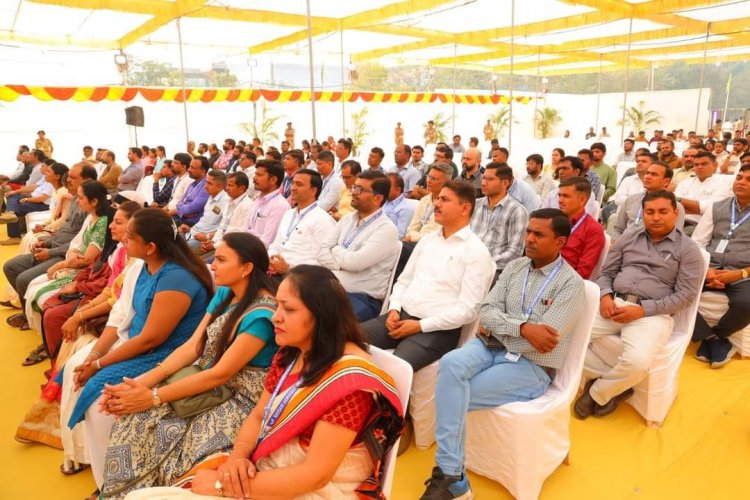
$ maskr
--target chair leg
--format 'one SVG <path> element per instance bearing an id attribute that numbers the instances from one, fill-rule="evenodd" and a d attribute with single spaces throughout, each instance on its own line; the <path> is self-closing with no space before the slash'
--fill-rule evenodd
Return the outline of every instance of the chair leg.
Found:
<path id="1" fill-rule="evenodd" d="M 647 427 L 654 429 L 660 429 L 662 425 L 662 422 L 654 421 L 647 421 Z"/>
<path id="2" fill-rule="evenodd" d="M 565 457 L 563 461 L 563 465 L 564 464 L 568 466 L 569 466 L 571 461 L 570 460 L 570 452 L 568 452 Z"/>

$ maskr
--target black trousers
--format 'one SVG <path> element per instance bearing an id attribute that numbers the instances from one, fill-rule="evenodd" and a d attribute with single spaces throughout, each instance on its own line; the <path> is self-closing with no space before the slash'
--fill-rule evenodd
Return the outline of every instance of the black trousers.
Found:
<path id="1" fill-rule="evenodd" d="M 693 335 L 693 341 L 703 340 L 713 335 L 723 338 L 727 338 L 733 334 L 745 328 L 750 322 L 750 280 L 728 285 L 725 289 L 721 290 L 706 288 L 703 290 L 725 293 L 729 301 L 729 308 L 714 327 L 710 327 L 704 318 L 698 312 Z"/>
<path id="2" fill-rule="evenodd" d="M 445 354 L 456 348 L 460 337 L 460 328 L 444 331 L 420 332 L 401 339 L 395 339 L 390 336 L 385 324 L 387 315 L 382 315 L 360 324 L 370 344 L 383 349 L 395 349 L 394 354 L 408 362 L 415 372 L 439 359 Z M 403 311 L 399 314 L 402 320 L 410 319 L 419 320 Z"/>

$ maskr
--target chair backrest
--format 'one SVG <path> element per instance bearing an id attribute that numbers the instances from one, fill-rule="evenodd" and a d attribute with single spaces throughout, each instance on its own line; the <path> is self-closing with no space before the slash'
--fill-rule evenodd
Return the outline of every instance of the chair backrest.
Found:
<path id="1" fill-rule="evenodd" d="M 674 321 L 673 332 L 671 338 L 675 338 L 684 335 L 688 338 L 692 337 L 701 295 L 702 287 L 699 285 L 697 294 L 689 305 L 676 313 L 673 317 Z M 694 278 L 701 283 L 703 283 L 710 261 L 710 255 L 706 250 L 701 250 L 704 260 L 704 265 L 700 274 Z M 687 338 L 686 343 L 687 346 Z"/>
<path id="2" fill-rule="evenodd" d="M 592 281 L 596 280 L 600 272 L 608 254 L 611 244 L 611 239 L 610 235 L 605 232 L 605 243 L 596 266 L 592 272 L 589 278 Z"/>
<path id="3" fill-rule="evenodd" d="M 413 375 L 411 366 L 407 362 L 384 350 L 378 348 L 374 346 L 370 346 L 370 353 L 374 363 L 389 374 L 394 379 L 401 403 L 404 411 L 408 408 L 409 395 L 411 390 Z M 386 498 L 390 498 L 392 488 L 398 448 L 398 443 L 396 443 L 388 454 L 385 461 L 385 471 L 382 481 L 383 481 L 382 490 Z"/>
<path id="4" fill-rule="evenodd" d="M 636 167 L 636 162 L 621 161 L 617 164 L 616 168 L 617 178 L 617 184 L 618 188 L 623 178 L 628 169 Z"/>
<path id="5" fill-rule="evenodd" d="M 563 366 L 557 373 L 553 385 L 564 393 L 568 399 L 572 400 L 578 388 L 582 374 L 584 360 L 588 346 L 595 314 L 599 307 L 599 286 L 590 281 L 584 279 L 584 303 L 582 311 L 569 343 Z"/>
<path id="6" fill-rule="evenodd" d="M 149 205 L 153 202 L 153 192 L 152 188 L 153 184 L 153 176 L 144 176 L 139 182 L 136 191 L 143 196 L 146 201 Z"/>
<path id="7" fill-rule="evenodd" d="M 394 284 L 396 271 L 398 264 L 400 255 L 404 244 L 400 241 L 398 241 L 398 251 L 396 254 L 396 258 L 391 271 L 385 296 L 384 297 L 381 309 L 381 314 L 386 314 L 388 310 L 388 304 L 391 292 Z"/>

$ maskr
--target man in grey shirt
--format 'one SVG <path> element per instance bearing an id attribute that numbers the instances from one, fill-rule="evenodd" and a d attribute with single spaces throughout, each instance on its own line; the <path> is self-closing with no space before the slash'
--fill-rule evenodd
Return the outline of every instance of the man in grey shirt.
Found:
<path id="1" fill-rule="evenodd" d="M 645 189 L 644 193 L 630 195 L 618 210 L 615 224 L 608 232 L 613 239 L 619 238 L 628 228 L 642 226 L 643 216 L 643 212 L 642 201 L 646 193 L 662 190 L 666 190 L 671 183 L 673 176 L 673 171 L 667 164 L 660 162 L 653 162 L 647 169 L 643 177 L 642 182 Z M 681 230 L 684 225 L 685 215 L 685 211 L 682 204 L 677 203 L 678 217 L 676 223 L 676 227 Z"/>
<path id="2" fill-rule="evenodd" d="M 144 168 L 141 159 L 143 153 L 141 149 L 133 147 L 135 148 L 129 148 L 128 155 L 128 159 L 131 163 L 122 172 L 118 179 L 117 192 L 120 192 L 128 190 L 137 190 L 138 185 L 144 174 Z"/>
<path id="3" fill-rule="evenodd" d="M 3 270 L 8 282 L 18 294 L 21 300 L 23 310 L 24 296 L 29 283 L 35 278 L 45 273 L 52 265 L 63 260 L 71 241 L 78 233 L 82 227 L 87 215 L 79 206 L 75 195 L 81 183 L 97 179 L 96 169 L 88 163 L 84 164 L 78 163 L 70 169 L 67 176 L 69 192 L 74 194 L 65 224 L 52 236 L 44 241 L 40 241 L 33 246 L 31 253 L 19 255 L 7 261 L 3 266 Z M 21 313 L 14 322 L 21 326 L 25 320 L 25 316 Z M 8 318 L 9 323 L 13 317 Z"/>
<path id="4" fill-rule="evenodd" d="M 654 358 L 670 337 L 673 327 L 673 314 L 690 305 L 698 296 L 704 276 L 704 259 L 697 245 L 675 225 L 678 215 L 676 199 L 672 193 L 663 190 L 645 194 L 643 201 L 643 225 L 628 231 L 614 243 L 596 283 L 600 286 L 600 308 L 595 318 L 591 338 L 584 365 L 584 375 L 591 379 L 585 386 L 583 394 L 575 403 L 574 410 L 577 417 L 583 419 L 591 415 L 601 417 L 613 412 L 619 404 L 633 394 L 633 387 L 645 378 Z M 598 341 L 608 335 L 620 335 L 623 340 L 623 351 L 613 366 L 602 353 Z"/>

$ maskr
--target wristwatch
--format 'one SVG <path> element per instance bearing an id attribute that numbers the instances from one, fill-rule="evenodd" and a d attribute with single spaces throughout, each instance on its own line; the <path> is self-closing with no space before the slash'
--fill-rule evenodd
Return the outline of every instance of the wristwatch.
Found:
<path id="1" fill-rule="evenodd" d="M 742 268 L 741 271 L 742 280 L 743 279 L 747 279 L 750 275 L 747 270 L 746 268 Z"/>
<path id="2" fill-rule="evenodd" d="M 152 398 L 154 407 L 157 407 L 162 405 L 163 403 L 158 393 L 158 388 L 154 387 L 152 391 Z"/>

